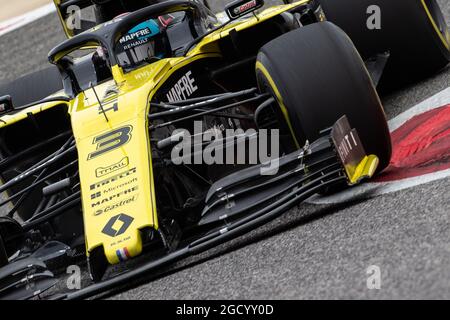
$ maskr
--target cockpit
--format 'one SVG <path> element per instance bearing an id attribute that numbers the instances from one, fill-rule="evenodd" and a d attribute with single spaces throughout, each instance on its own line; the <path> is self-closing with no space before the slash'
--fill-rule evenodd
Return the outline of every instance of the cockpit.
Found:
<path id="1" fill-rule="evenodd" d="M 165 58 L 177 56 L 181 54 L 185 46 L 199 35 L 186 13 L 187 12 L 182 11 L 151 18 L 134 26 L 122 37 L 118 41 L 115 52 L 120 66 L 127 72 L 136 69 L 143 65 L 152 63 Z"/>
<path id="2" fill-rule="evenodd" d="M 167 2 L 150 6 L 131 13 L 124 13 L 111 20 L 86 31 L 64 42 L 49 53 L 49 58 L 51 62 L 57 65 L 62 73 L 65 90 L 67 94 L 74 95 L 90 87 L 112 79 L 112 66 L 118 65 L 124 73 L 127 73 L 160 60 L 183 55 L 187 46 L 198 37 L 214 28 L 216 21 L 214 16 L 206 14 L 203 6 L 193 1 L 167 1 Z"/>
<path id="3" fill-rule="evenodd" d="M 143 8 L 169 0 L 53 0 L 57 8 L 64 30 L 69 38 L 73 37 L 97 26 L 112 20 L 124 14 L 137 11 Z M 197 5 L 202 12 L 202 16 L 208 16 L 212 19 L 216 19 L 209 7 L 207 0 L 189 0 Z"/>

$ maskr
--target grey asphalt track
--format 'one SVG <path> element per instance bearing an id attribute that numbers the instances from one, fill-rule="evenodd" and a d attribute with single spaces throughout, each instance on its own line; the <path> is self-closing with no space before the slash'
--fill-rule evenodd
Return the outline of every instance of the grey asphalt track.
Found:
<path id="1" fill-rule="evenodd" d="M 172 266 L 170 274 L 112 297 L 116 299 L 364 299 L 450 299 L 450 178 L 364 201 L 337 206 L 301 205 L 273 222 L 231 242 Z M 48 16 L 0 38 L 0 82 L 11 80 L 23 74 L 40 69 L 45 65 L 47 52 L 64 38 L 57 16 Z M 383 101 L 388 118 L 392 118 L 425 99 L 450 86 L 450 66 L 433 77 L 384 97 Z M 374 264 L 381 268 L 381 290 L 368 290 L 366 286 L 366 268 Z M 450 24 L 450 1 L 440 0 L 448 21 Z"/>

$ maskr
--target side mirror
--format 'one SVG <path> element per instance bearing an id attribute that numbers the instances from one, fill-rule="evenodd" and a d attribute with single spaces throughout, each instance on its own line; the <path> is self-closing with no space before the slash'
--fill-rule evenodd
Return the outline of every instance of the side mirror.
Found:
<path id="1" fill-rule="evenodd" d="M 11 96 L 7 95 L 0 97 L 0 115 L 7 113 L 14 110 L 14 109 Z"/>
<path id="2" fill-rule="evenodd" d="M 264 6 L 264 0 L 237 0 L 226 6 L 225 10 L 228 16 L 231 20 L 234 20 L 239 18 Z"/>

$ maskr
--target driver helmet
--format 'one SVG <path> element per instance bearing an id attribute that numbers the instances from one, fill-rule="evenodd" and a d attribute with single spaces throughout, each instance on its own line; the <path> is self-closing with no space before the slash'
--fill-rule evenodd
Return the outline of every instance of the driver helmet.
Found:
<path id="1" fill-rule="evenodd" d="M 164 36 L 164 32 L 166 25 L 161 22 L 161 19 L 150 19 L 141 23 L 140 23 L 128 31 L 129 32 L 119 39 L 118 48 L 119 49 L 118 56 L 121 64 L 130 65 L 134 65 L 146 60 L 156 58 L 161 59 L 166 57 L 168 50 L 168 44 Z"/>

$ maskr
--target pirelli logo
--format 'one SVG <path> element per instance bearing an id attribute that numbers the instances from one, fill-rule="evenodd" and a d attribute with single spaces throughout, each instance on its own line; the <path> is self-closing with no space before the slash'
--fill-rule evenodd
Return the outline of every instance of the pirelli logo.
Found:
<path id="1" fill-rule="evenodd" d="M 114 182 L 121 180 L 134 174 L 138 171 L 137 170 L 136 168 L 133 168 L 131 169 L 116 175 L 112 177 L 101 181 L 97 183 L 91 185 L 90 188 L 91 191 L 108 185 Z"/>

